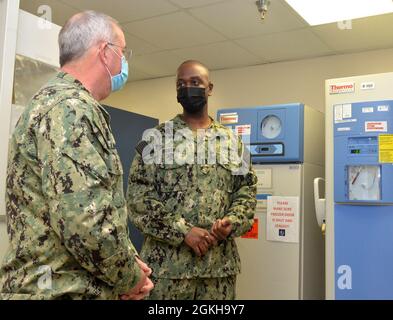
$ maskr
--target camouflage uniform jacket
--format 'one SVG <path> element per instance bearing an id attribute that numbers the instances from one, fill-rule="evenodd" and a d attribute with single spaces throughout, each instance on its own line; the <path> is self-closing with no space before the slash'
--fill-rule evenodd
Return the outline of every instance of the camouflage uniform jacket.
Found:
<path id="1" fill-rule="evenodd" d="M 257 179 L 252 169 L 246 175 L 232 175 L 232 163 L 212 164 L 196 162 L 189 164 L 147 164 L 141 154 L 137 154 L 131 166 L 127 195 L 130 218 L 136 227 L 141 230 L 145 237 L 141 255 L 152 268 L 154 277 L 176 279 L 208 278 L 223 277 L 238 274 L 240 270 L 240 259 L 234 238 L 240 236 L 249 230 L 253 222 L 256 203 L 256 187 Z M 210 230 L 215 221 L 228 216 L 233 225 L 233 231 L 225 241 L 220 241 L 218 245 L 210 248 L 207 254 L 202 257 L 198 257 L 189 246 L 185 244 L 184 237 L 193 226 Z M 213 132 L 212 137 L 222 134 L 233 137 L 237 141 L 231 130 L 212 120 L 212 124 L 209 129 Z M 173 135 L 188 126 L 179 115 L 173 119 Z M 157 128 L 163 135 L 165 124 L 161 124 Z M 200 141 L 194 133 L 194 148 Z M 239 150 L 243 148 L 242 142 L 236 144 L 240 146 Z M 208 133 L 205 138 L 210 139 Z M 174 145 L 173 149 L 180 145 Z"/>
<path id="2" fill-rule="evenodd" d="M 11 140 L 7 175 L 6 202 L 7 225 L 10 245 L 0 271 L 0 290 L 2 299 L 52 299 L 61 298 L 84 299 L 117 299 L 119 294 L 129 291 L 140 280 L 140 270 L 135 259 L 136 252 L 127 234 L 127 214 L 122 183 L 122 169 L 109 123 L 109 116 L 78 80 L 65 73 L 61 72 L 34 96 L 19 120 Z"/>

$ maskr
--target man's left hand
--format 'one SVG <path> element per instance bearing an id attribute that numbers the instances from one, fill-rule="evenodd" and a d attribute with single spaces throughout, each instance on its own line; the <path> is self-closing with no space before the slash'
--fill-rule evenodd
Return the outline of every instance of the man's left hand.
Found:
<path id="1" fill-rule="evenodd" d="M 217 220 L 212 227 L 211 232 L 212 235 L 219 240 L 225 240 L 231 232 L 232 230 L 232 225 L 230 221 L 226 216 L 225 218 Z"/>

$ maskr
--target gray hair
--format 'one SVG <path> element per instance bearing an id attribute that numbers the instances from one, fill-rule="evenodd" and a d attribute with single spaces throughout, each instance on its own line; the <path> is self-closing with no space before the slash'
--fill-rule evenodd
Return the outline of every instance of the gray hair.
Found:
<path id="1" fill-rule="evenodd" d="M 61 67 L 68 63 L 81 57 L 93 46 L 102 41 L 106 41 L 111 42 L 116 41 L 115 36 L 114 25 L 120 27 L 117 21 L 111 17 L 102 13 L 101 13 L 90 10 L 76 14 L 68 20 L 61 30 L 58 38 L 60 54 L 60 65 Z"/>

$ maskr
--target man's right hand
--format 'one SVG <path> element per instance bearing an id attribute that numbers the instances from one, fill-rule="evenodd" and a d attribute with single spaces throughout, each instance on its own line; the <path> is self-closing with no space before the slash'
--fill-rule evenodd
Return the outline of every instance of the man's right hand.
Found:
<path id="1" fill-rule="evenodd" d="M 214 236 L 210 234 L 210 232 L 204 229 L 196 227 L 193 227 L 186 235 L 184 240 L 187 245 L 198 255 L 196 256 L 202 256 L 206 254 L 209 248 L 210 247 L 217 244 L 217 240 Z"/>
<path id="2" fill-rule="evenodd" d="M 140 280 L 136 285 L 136 286 L 126 293 L 121 295 L 120 298 L 122 300 L 141 300 L 148 296 L 150 292 L 154 287 L 154 286 L 152 282 L 149 277 L 151 275 L 152 271 L 144 262 L 137 257 L 136 258 L 137 262 L 141 269 L 141 276 Z"/>
<path id="3" fill-rule="evenodd" d="M 152 269 L 144 262 L 138 257 L 136 257 L 136 260 L 140 267 L 147 277 L 149 277 L 152 273 Z"/>

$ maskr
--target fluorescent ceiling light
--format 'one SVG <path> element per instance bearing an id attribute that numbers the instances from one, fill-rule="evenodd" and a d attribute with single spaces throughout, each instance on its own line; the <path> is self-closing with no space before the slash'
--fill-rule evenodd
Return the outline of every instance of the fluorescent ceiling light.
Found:
<path id="1" fill-rule="evenodd" d="M 379 15 L 393 12 L 393 0 L 286 0 L 286 2 L 312 26 L 360 18 Z"/>

